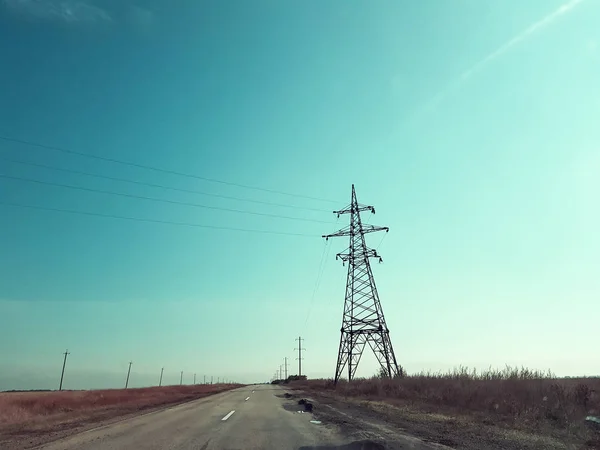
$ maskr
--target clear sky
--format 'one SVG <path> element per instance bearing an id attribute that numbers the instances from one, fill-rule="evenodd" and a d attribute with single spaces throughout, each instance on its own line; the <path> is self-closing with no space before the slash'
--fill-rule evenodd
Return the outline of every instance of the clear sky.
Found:
<path id="1" fill-rule="evenodd" d="M 311 377 L 334 375 L 347 270 L 334 257 L 348 242 L 319 238 L 346 223 L 329 212 L 347 205 L 354 182 L 360 202 L 375 205 L 377 214 L 364 220 L 391 228 L 379 249 L 385 260 L 373 268 L 397 357 L 408 371 L 445 370 L 461 364 L 479 368 L 509 364 L 554 370 L 559 375 L 599 374 L 600 275 L 600 0 L 542 0 L 329 2 L 248 1 L 1 0 L 0 5 L 0 135 L 233 183 L 317 198 L 313 200 L 149 170 L 2 140 L 0 153 L 0 389 L 57 387 L 64 349 L 69 349 L 65 388 L 121 387 L 131 359 L 133 387 L 155 383 L 163 366 L 166 384 L 192 380 L 193 373 L 247 382 L 268 380 L 287 356 L 295 369 L 295 337 L 305 337 L 305 371 Z M 252 202 L 176 191 L 45 168 L 40 165 L 256 201 Z M 158 221 L 210 225 L 204 228 L 14 207 L 7 203 Z M 159 198 L 187 205 L 64 188 L 52 183 Z M 371 375 L 377 366 L 367 354 L 356 375 Z M 262 216 L 192 206 L 188 203 L 296 218 Z M 383 235 L 369 235 L 369 245 L 379 246 Z M 253 233 L 224 227 L 288 233 Z M 325 267 L 315 292 L 322 256 Z"/>

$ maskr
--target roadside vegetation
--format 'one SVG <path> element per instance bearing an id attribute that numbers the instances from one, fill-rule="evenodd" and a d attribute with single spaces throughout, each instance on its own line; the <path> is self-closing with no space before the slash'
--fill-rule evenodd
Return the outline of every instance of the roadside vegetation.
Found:
<path id="1" fill-rule="evenodd" d="M 237 387 L 239 385 L 215 384 L 213 385 L 195 385 L 140 388 L 80 391 L 28 392 L 8 392 L 0 393 L 0 448 L 3 448 L 2 444 L 22 437 L 26 438 L 36 435 L 83 428 L 89 424 L 108 419 L 112 419 L 143 411 L 197 399 Z"/>
<path id="2" fill-rule="evenodd" d="M 351 382 L 341 380 L 335 387 L 332 380 L 312 380 L 295 382 L 292 386 L 320 393 L 329 393 L 337 398 L 364 400 L 363 406 L 375 407 L 382 402 L 397 408 L 386 408 L 386 414 L 403 414 L 407 416 L 414 412 L 411 418 L 424 417 L 423 413 L 438 417 L 442 414 L 449 418 L 466 417 L 471 424 L 479 423 L 484 425 L 532 431 L 584 443 L 589 448 L 600 448 L 600 434 L 592 423 L 586 422 L 587 416 L 600 416 L 600 377 L 558 378 L 550 372 L 533 371 L 528 369 L 507 367 L 502 370 L 489 370 L 481 372 L 462 367 L 446 373 L 419 373 L 400 378 L 392 379 L 376 376 L 366 379 L 356 379 Z"/>

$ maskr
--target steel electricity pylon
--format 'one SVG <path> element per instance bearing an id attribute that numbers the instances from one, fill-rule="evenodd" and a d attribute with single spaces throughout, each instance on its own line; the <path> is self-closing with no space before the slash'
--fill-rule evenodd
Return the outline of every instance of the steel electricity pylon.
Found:
<path id="1" fill-rule="evenodd" d="M 388 232 L 390 228 L 361 223 L 361 211 L 369 211 L 375 215 L 375 207 L 358 204 L 354 185 L 352 185 L 352 196 L 350 205 L 340 211 L 333 211 L 336 215 L 350 214 L 350 225 L 334 233 L 322 236 L 326 239 L 349 236 L 349 246 L 344 252 L 336 254 L 336 260 L 341 259 L 344 265 L 348 263 L 347 283 L 339 349 L 334 382 L 338 382 L 346 366 L 348 366 L 348 381 L 353 379 L 365 346 L 368 343 L 380 363 L 383 374 L 388 377 L 402 376 L 403 372 L 397 363 L 370 265 L 370 258 L 377 258 L 382 263 L 382 259 L 376 250 L 368 248 L 365 241 L 365 234 L 380 231 Z"/>

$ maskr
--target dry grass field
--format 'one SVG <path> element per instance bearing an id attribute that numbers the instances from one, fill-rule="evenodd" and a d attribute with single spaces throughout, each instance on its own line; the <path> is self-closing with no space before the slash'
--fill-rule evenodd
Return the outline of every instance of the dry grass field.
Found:
<path id="1" fill-rule="evenodd" d="M 600 448 L 600 435 L 584 421 L 588 415 L 600 416 L 600 377 L 578 378 L 558 378 L 550 373 L 508 367 L 503 370 L 490 370 L 480 373 L 463 368 L 446 373 L 422 373 L 396 379 L 387 379 L 378 377 L 358 379 L 349 382 L 341 380 L 336 387 L 331 380 L 313 380 L 292 382 L 294 388 L 331 395 L 341 400 L 354 401 L 361 400 L 363 405 L 371 405 L 376 409 L 381 409 L 381 403 L 396 407 L 385 409 L 388 414 L 410 414 L 411 420 L 417 417 L 427 417 L 423 413 L 438 417 L 442 413 L 445 417 L 467 419 L 474 429 L 477 424 L 506 429 L 522 430 L 582 443 L 588 448 Z"/>
<path id="2" fill-rule="evenodd" d="M 83 428 L 89 424 L 125 416 L 129 414 L 192 400 L 225 391 L 240 385 L 216 384 L 214 385 L 194 385 L 155 387 L 135 389 L 122 389 L 79 391 L 29 392 L 10 392 L 0 393 L 0 444 L 17 439 L 27 439 L 44 434 L 53 433 L 59 434 L 64 431 Z"/>

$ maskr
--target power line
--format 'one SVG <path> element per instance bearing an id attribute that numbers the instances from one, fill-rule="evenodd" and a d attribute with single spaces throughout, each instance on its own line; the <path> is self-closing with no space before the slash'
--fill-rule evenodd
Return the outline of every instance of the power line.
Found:
<path id="1" fill-rule="evenodd" d="M 380 242 L 376 248 L 375 251 L 377 252 L 380 248 L 383 243 L 383 242 L 388 234 L 389 233 L 385 233 L 382 238 Z"/>
<path id="2" fill-rule="evenodd" d="M 162 189 L 208 196 L 212 197 L 239 201 L 265 205 L 319 212 L 325 212 L 330 213 L 330 210 L 277 203 L 251 199 L 240 197 L 224 195 L 189 189 L 179 188 L 172 187 L 154 183 L 150 183 L 123 178 L 96 174 L 84 171 L 77 170 L 58 167 L 45 164 L 27 162 L 4 157 L 0 157 L 0 160 L 34 167 L 38 167 L 65 173 L 69 173 L 122 182 Z"/>
<path id="3" fill-rule="evenodd" d="M 23 208 L 74 214 L 115 219 L 127 220 L 131 221 L 151 223 L 171 225 L 220 230 L 258 233 L 261 234 L 268 234 L 292 236 L 307 237 L 315 238 L 315 235 L 264 230 L 249 229 L 221 226 L 216 226 L 182 222 L 169 221 L 153 219 L 147 219 L 132 217 L 106 214 L 82 211 L 55 208 L 0 201 L 0 205 Z"/>
<path id="4" fill-rule="evenodd" d="M 330 251 L 331 245 L 328 245 L 328 241 L 326 239 L 325 245 L 321 259 L 317 276 L 311 297 L 307 314 L 305 321 L 304 327 L 306 326 L 310 317 L 316 296 L 321 283 L 325 268 L 328 256 Z M 336 226 L 339 221 L 339 216 L 336 222 Z"/>
<path id="5" fill-rule="evenodd" d="M 177 205 L 188 206 L 221 211 L 275 218 L 290 220 L 295 220 L 320 223 L 331 223 L 331 222 L 314 219 L 303 218 L 274 214 L 249 211 L 205 205 L 196 203 L 162 199 L 154 197 L 143 196 L 113 191 L 89 188 L 66 184 L 50 182 L 28 178 L 0 174 L 0 178 L 16 180 L 76 190 L 119 196 L 129 198 L 146 200 Z"/>
<path id="6" fill-rule="evenodd" d="M 316 287 L 314 295 L 316 295 L 320 287 L 322 281 L 325 268 L 326 263 L 327 264 L 329 253 L 330 253 L 331 245 L 328 246 L 327 252 L 325 256 L 325 261 L 322 268 L 321 275 L 318 281 L 318 283 Z"/>
<path id="7" fill-rule="evenodd" d="M 318 201 L 328 202 L 332 203 L 337 202 L 333 200 L 297 194 L 271 189 L 264 188 L 226 181 L 167 169 L 163 169 L 158 167 L 137 163 L 130 162 L 116 159 L 73 150 L 62 147 L 48 145 L 4 136 L 0 135 L 0 140 L 19 144 L 27 146 L 40 148 L 93 159 L 134 167 L 180 176 L 231 186 L 293 197 L 302 198 Z"/>
<path id="8" fill-rule="evenodd" d="M 317 276 L 311 297 L 307 314 L 304 325 L 304 328 L 308 322 L 312 309 L 317 290 L 321 280 L 324 269 L 324 264 L 327 251 L 330 246 L 328 241 L 326 241 L 324 246 L 319 265 Z"/>

